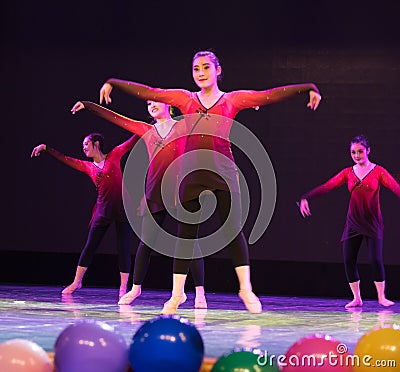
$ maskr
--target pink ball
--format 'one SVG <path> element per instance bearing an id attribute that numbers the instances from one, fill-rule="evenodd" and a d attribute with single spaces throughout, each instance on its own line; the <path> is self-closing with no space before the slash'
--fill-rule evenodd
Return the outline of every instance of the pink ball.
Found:
<path id="1" fill-rule="evenodd" d="M 318 334 L 302 338 L 297 341 L 289 348 L 284 357 L 279 362 L 282 372 L 308 372 L 312 371 L 335 372 L 352 372 L 352 361 L 351 356 L 348 352 L 346 345 L 326 335 L 316 335 Z"/>
<path id="2" fill-rule="evenodd" d="M 31 341 L 20 339 L 11 339 L 0 344 L 0 371 L 15 372 L 53 372 L 53 365 L 48 355 L 42 347 Z"/>

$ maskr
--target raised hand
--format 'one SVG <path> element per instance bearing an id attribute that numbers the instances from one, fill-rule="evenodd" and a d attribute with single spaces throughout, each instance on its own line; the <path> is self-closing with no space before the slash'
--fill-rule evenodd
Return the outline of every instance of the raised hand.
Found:
<path id="1" fill-rule="evenodd" d="M 299 207 L 300 209 L 300 211 L 303 217 L 310 216 L 311 216 L 311 213 L 309 207 L 308 201 L 305 199 L 301 199 Z"/>
<path id="2" fill-rule="evenodd" d="M 76 112 L 81 110 L 85 108 L 84 104 L 82 102 L 78 101 L 72 108 L 71 110 L 72 114 L 75 114 Z"/>
<path id="3" fill-rule="evenodd" d="M 310 98 L 309 102 L 306 106 L 315 111 L 317 109 L 322 98 L 320 94 L 312 90 L 309 91 Z"/>
<path id="4" fill-rule="evenodd" d="M 40 156 L 41 152 L 45 150 L 46 150 L 46 145 L 44 144 L 42 144 L 37 146 L 32 150 L 31 157 L 32 159 L 32 157 L 36 157 Z"/>
<path id="5" fill-rule="evenodd" d="M 108 104 L 112 102 L 110 95 L 113 88 L 112 88 L 111 84 L 107 83 L 105 83 L 100 90 L 100 104 L 102 104 L 103 100 L 104 100 L 106 104 Z"/>

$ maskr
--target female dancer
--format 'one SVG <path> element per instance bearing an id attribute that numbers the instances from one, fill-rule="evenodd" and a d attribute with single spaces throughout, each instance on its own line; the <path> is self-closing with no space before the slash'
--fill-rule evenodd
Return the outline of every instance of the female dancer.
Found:
<path id="1" fill-rule="evenodd" d="M 187 139 L 185 152 L 188 154 L 197 150 L 210 150 L 219 159 L 211 159 L 215 166 L 213 171 L 201 170 L 190 173 L 183 181 L 180 190 L 180 200 L 187 211 L 194 213 L 200 210 L 199 196 L 203 191 L 212 190 L 217 200 L 217 210 L 222 222 L 226 222 L 231 204 L 235 215 L 228 225 L 228 230 L 233 231 L 233 240 L 227 244 L 239 282 L 239 295 L 250 313 L 259 313 L 263 310 L 260 301 L 252 291 L 248 247 L 240 226 L 241 214 L 238 174 L 234 162 L 229 139 L 229 135 L 234 117 L 243 109 L 271 104 L 309 91 L 310 100 L 307 106 L 314 110 L 318 107 L 321 97 L 316 86 L 312 84 L 302 84 L 280 87 L 263 91 L 234 91 L 225 93 L 218 88 L 218 81 L 221 76 L 222 68 L 216 55 L 210 51 L 204 51 L 194 54 L 192 65 L 192 74 L 195 82 L 200 89 L 199 93 L 180 89 L 157 89 L 141 84 L 112 78 L 107 81 L 100 90 L 100 104 L 104 100 L 108 105 L 111 101 L 110 94 L 114 87 L 122 90 L 139 98 L 164 102 L 177 107 L 185 116 Z M 171 299 L 164 304 L 162 314 L 174 314 L 181 301 L 190 260 L 175 258 L 174 263 L 173 292 Z M 195 240 L 199 225 L 179 222 L 178 236 L 186 241 Z M 177 252 L 182 252 L 182 239 L 177 240 Z M 206 159 L 203 164 L 207 164 L 210 159 Z"/>
<path id="2" fill-rule="evenodd" d="M 130 247 L 133 236 L 133 232 L 125 214 L 122 198 L 123 181 L 120 162 L 122 157 L 136 144 L 140 137 L 135 135 L 122 144 L 113 148 L 108 154 L 104 154 L 104 136 L 99 133 L 91 133 L 83 139 L 83 153 L 93 161 L 86 161 L 66 156 L 45 144 L 38 145 L 33 149 L 31 157 L 37 157 L 44 151 L 65 164 L 88 175 L 96 186 L 97 194 L 97 199 L 89 226 L 89 231 L 86 243 L 81 253 L 73 282 L 63 290 L 62 294 L 71 294 L 82 286 L 82 280 L 102 239 L 110 225 L 115 222 L 117 237 L 117 249 L 119 256 L 120 282 L 119 297 L 123 296 L 126 292 L 131 265 Z"/>
<path id="3" fill-rule="evenodd" d="M 369 160 L 370 146 L 366 136 L 361 135 L 352 139 L 350 143 L 350 153 L 355 165 L 344 169 L 325 183 L 317 187 L 303 195 L 299 205 L 301 214 L 305 217 L 311 215 L 308 202 L 312 198 L 326 193 L 346 183 L 350 194 L 350 201 L 344 231 L 341 238 L 346 274 L 354 299 L 344 306 L 350 308 L 363 305 L 360 293 L 360 280 L 357 268 L 357 257 L 363 239 L 366 241 L 370 255 L 374 281 L 377 292 L 379 305 L 390 306 L 394 303 L 385 297 L 385 272 L 382 258 L 383 238 L 383 222 L 380 208 L 379 195 L 381 185 L 385 186 L 400 198 L 400 186 L 387 170 Z"/>
<path id="4" fill-rule="evenodd" d="M 186 138 L 183 134 L 184 127 L 171 118 L 170 106 L 163 103 L 151 101 L 147 101 L 148 111 L 155 121 L 154 125 L 139 121 L 135 121 L 88 101 L 83 101 L 75 104 L 71 110 L 73 114 L 85 108 L 113 123 L 125 129 L 142 137 L 146 145 L 149 156 L 150 162 L 146 180 L 145 200 L 147 204 L 147 209 L 143 199 L 138 213 L 142 216 L 142 223 L 141 240 L 138 247 L 135 259 L 132 289 L 120 299 L 119 304 L 123 305 L 132 303 L 135 299 L 141 295 L 141 287 L 149 266 L 152 251 L 151 246 L 156 243 L 157 233 L 153 228 L 152 219 L 161 227 L 167 215 L 167 213 L 161 193 L 161 181 L 168 182 L 172 190 L 176 190 L 176 176 L 168 181 L 164 178 L 167 167 L 184 152 Z M 195 289 L 195 308 L 207 308 L 207 304 L 204 289 L 204 261 L 202 257 L 192 261 L 191 268 Z M 186 302 L 186 293 L 181 297 L 181 303 Z"/>

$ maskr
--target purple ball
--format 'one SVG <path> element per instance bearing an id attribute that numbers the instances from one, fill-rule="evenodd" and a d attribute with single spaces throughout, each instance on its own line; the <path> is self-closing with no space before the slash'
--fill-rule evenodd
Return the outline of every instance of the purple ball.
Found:
<path id="1" fill-rule="evenodd" d="M 61 332 L 56 341 L 54 347 L 54 360 L 57 372 L 126 372 L 129 358 L 129 353 L 127 345 L 122 335 L 117 334 L 111 326 L 105 323 L 92 320 L 79 321 L 67 327 Z"/>

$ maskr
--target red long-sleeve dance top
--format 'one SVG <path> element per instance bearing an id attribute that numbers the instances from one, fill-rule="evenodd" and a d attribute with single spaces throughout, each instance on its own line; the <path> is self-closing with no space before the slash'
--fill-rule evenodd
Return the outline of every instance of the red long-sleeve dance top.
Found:
<path id="1" fill-rule="evenodd" d="M 380 186 L 382 185 L 392 191 L 396 196 L 400 198 L 400 186 L 386 169 L 377 164 L 363 179 L 359 179 L 355 173 L 352 167 L 345 168 L 325 183 L 302 195 L 302 199 L 308 200 L 327 193 L 347 183 L 347 186 L 350 193 L 350 199 L 345 226 L 342 236 L 341 241 L 349 239 L 358 235 L 364 235 L 369 237 L 383 239 L 384 226 L 380 206 Z"/>
<path id="2" fill-rule="evenodd" d="M 107 224 L 111 221 L 126 221 L 127 219 L 124 209 L 122 197 L 122 193 L 127 191 L 123 187 L 122 174 L 120 162 L 123 155 L 130 151 L 141 137 L 134 135 L 123 143 L 113 148 L 106 156 L 104 165 L 102 169 L 98 167 L 91 161 L 86 161 L 67 156 L 46 145 L 46 152 L 63 163 L 75 169 L 88 175 L 96 187 L 97 193 L 97 199 L 93 211 L 90 226 L 95 227 Z"/>
<path id="3" fill-rule="evenodd" d="M 186 127 L 182 122 L 172 120 L 170 131 L 163 137 L 160 134 L 155 126 L 144 122 L 131 119 L 89 101 L 81 101 L 86 108 L 97 115 L 123 128 L 142 137 L 145 143 L 149 157 L 149 166 L 146 177 L 145 189 L 145 193 L 148 209 L 152 214 L 165 209 L 164 203 L 169 201 L 163 200 L 161 193 L 161 182 L 165 182 L 170 191 L 175 195 L 177 188 L 177 176 L 180 167 L 179 163 L 174 164 L 175 174 L 174 171 L 168 173 L 168 178 L 166 178 L 166 169 L 183 154 L 185 148 L 186 138 Z M 144 215 L 146 209 L 142 201 L 138 210 L 139 214 Z M 171 198 L 169 207 L 175 207 L 175 199 Z"/>
<path id="4" fill-rule="evenodd" d="M 229 137 L 234 118 L 241 110 L 258 106 L 271 104 L 311 90 L 319 92 L 314 84 L 304 84 L 275 88 L 263 91 L 241 90 L 224 93 L 212 107 L 204 107 L 196 93 L 181 89 L 164 89 L 154 88 L 138 83 L 109 78 L 107 82 L 113 86 L 139 98 L 163 102 L 176 107 L 185 115 L 185 121 L 187 137 L 185 151 L 185 155 L 191 154 L 182 163 L 182 174 L 188 173 L 191 169 L 195 170 L 184 179 L 180 189 L 180 195 L 181 201 L 191 200 L 198 197 L 203 190 L 228 190 L 239 193 L 239 179 L 232 152 Z M 212 151 L 198 152 L 199 149 Z M 191 150 L 198 153 L 190 154 Z"/>

